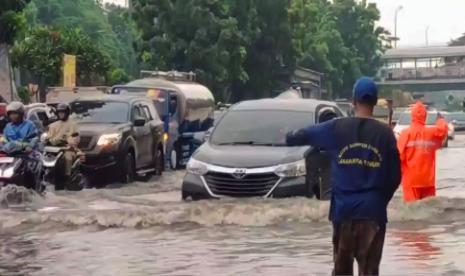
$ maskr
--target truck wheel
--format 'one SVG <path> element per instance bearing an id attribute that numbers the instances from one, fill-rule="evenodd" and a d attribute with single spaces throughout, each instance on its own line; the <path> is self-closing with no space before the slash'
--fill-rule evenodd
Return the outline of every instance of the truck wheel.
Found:
<path id="1" fill-rule="evenodd" d="M 163 172 L 164 168 L 164 159 L 163 150 L 160 148 L 158 148 L 155 152 L 154 162 L 154 166 L 155 172 L 154 170 L 154 175 L 159 176 L 161 176 Z"/>
<path id="2" fill-rule="evenodd" d="M 170 167 L 172 170 L 176 170 L 180 168 L 180 153 L 177 144 L 175 144 L 171 150 L 170 155 Z"/>
<path id="3" fill-rule="evenodd" d="M 133 154 L 129 151 L 124 158 L 121 167 L 122 172 L 121 177 L 121 182 L 125 184 L 129 184 L 133 182 L 134 182 L 135 176 L 135 162 Z"/>

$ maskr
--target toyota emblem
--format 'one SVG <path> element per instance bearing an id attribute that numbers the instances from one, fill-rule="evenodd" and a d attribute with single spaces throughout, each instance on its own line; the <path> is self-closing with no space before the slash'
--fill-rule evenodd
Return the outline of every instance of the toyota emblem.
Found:
<path id="1" fill-rule="evenodd" d="M 246 171 L 247 173 L 246 169 L 236 169 L 232 174 L 235 179 L 243 179 L 246 175 Z"/>

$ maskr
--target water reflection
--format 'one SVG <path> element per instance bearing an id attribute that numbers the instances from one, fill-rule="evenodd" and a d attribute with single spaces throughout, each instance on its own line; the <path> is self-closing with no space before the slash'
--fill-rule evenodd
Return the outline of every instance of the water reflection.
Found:
<path id="1" fill-rule="evenodd" d="M 395 240 L 399 247 L 397 251 L 399 252 L 399 257 L 403 257 L 407 260 L 412 261 L 412 263 L 422 268 L 430 266 L 432 261 L 439 259 L 442 255 L 442 251 L 440 247 L 433 245 L 434 241 L 433 234 L 427 231 L 419 230 L 421 231 L 412 231 L 392 230 L 391 235 Z"/>

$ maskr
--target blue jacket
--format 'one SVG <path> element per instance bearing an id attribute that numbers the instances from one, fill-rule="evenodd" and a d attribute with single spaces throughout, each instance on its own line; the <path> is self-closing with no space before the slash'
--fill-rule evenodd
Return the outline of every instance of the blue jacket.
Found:
<path id="1" fill-rule="evenodd" d="M 5 128 L 3 132 L 3 144 L 14 142 L 23 145 L 24 147 L 29 146 L 32 148 L 35 148 L 39 139 L 39 132 L 37 128 L 34 123 L 28 120 L 25 120 L 19 124 L 8 123 Z"/>
<path id="2" fill-rule="evenodd" d="M 331 154 L 332 164 L 332 189 L 330 215 L 330 220 L 334 223 L 339 223 L 347 220 L 360 219 L 374 220 L 380 223 L 387 223 L 387 205 L 392 198 L 401 181 L 400 161 L 395 138 L 391 129 L 386 125 L 373 119 L 355 118 L 342 118 L 306 128 L 287 135 L 287 143 L 292 146 L 303 145 L 309 145 L 324 149 Z"/>

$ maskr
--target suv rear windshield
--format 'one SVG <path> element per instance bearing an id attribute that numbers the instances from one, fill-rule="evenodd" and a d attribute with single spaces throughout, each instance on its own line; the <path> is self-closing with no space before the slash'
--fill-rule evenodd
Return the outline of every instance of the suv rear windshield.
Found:
<path id="1" fill-rule="evenodd" d="M 314 120 L 314 116 L 312 112 L 282 111 L 272 111 L 262 110 L 258 111 L 240 110 L 236 111 L 232 110 L 225 114 L 212 133 L 211 143 L 219 145 L 233 144 L 280 145 L 285 145 L 286 135 L 289 131 L 300 129 L 313 124 Z"/>
<path id="2" fill-rule="evenodd" d="M 72 114 L 72 118 L 80 123 L 123 123 L 128 122 L 129 116 L 129 104 L 122 102 L 89 101 L 80 101 L 71 103 Z"/>

